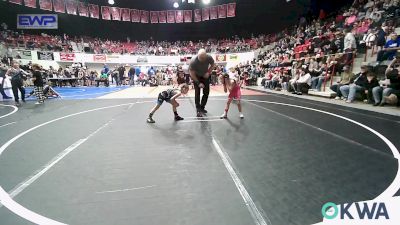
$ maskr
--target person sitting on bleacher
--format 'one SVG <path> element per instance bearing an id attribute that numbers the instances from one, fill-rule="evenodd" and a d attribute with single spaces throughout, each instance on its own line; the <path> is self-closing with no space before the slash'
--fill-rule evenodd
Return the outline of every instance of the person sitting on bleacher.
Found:
<path id="1" fill-rule="evenodd" d="M 377 55 L 377 61 L 380 62 L 387 60 L 391 60 L 395 57 L 396 53 L 400 46 L 400 39 L 397 34 L 398 33 L 393 33 L 390 35 L 391 39 L 387 41 L 385 45 L 383 50 L 379 51 Z"/>
<path id="2" fill-rule="evenodd" d="M 287 91 L 289 92 L 293 92 L 294 91 L 295 93 L 295 87 L 294 85 L 299 78 L 300 74 L 300 70 L 298 69 L 294 69 L 296 70 L 292 70 L 291 78 L 288 83 Z"/>
<path id="3" fill-rule="evenodd" d="M 382 82 L 380 86 L 375 87 L 372 91 L 373 91 L 374 101 L 374 106 L 378 106 L 378 105 L 382 106 L 386 103 L 384 99 L 392 94 L 399 94 L 400 92 L 400 67 L 394 68 L 395 65 L 398 60 L 394 58 L 391 63 L 388 67 L 385 73 L 386 77 L 389 82 Z"/>
<path id="4" fill-rule="evenodd" d="M 273 75 L 271 71 L 270 70 L 269 68 L 267 72 L 265 72 L 265 77 L 262 79 L 261 84 L 264 88 L 269 88 Z"/>
<path id="5" fill-rule="evenodd" d="M 361 72 L 356 75 L 355 77 L 350 80 L 350 84 L 346 85 L 340 87 L 340 90 L 343 96 L 346 100 L 346 103 L 352 103 L 356 97 L 356 93 L 363 93 L 366 89 L 367 75 L 368 71 L 368 67 L 364 65 L 362 66 L 361 67 Z"/>
<path id="6" fill-rule="evenodd" d="M 103 82 L 106 87 L 110 86 L 109 85 L 109 74 L 110 70 L 108 68 L 104 67 L 101 71 L 101 75 L 100 76 L 96 81 L 97 82 L 96 87 L 99 87 L 100 82 Z"/>
<path id="7" fill-rule="evenodd" d="M 376 75 L 371 72 L 370 71 L 367 75 L 366 85 L 365 87 L 365 91 L 366 99 L 363 101 L 366 102 L 369 104 L 373 104 L 374 100 L 373 99 L 373 91 L 372 91 L 375 87 L 379 86 L 378 79 L 377 81 Z"/>
<path id="8" fill-rule="evenodd" d="M 294 89 L 296 91 L 291 93 L 293 94 L 302 95 L 302 93 L 307 93 L 309 88 L 310 88 L 311 82 L 311 77 L 310 73 L 306 73 L 306 69 L 307 68 L 304 67 L 300 68 L 300 72 L 298 80 L 295 81 L 293 87 L 294 85 Z"/>
<path id="9" fill-rule="evenodd" d="M 312 89 L 314 89 L 316 91 L 320 92 L 324 81 L 327 81 L 330 77 L 331 70 L 329 72 L 326 63 L 322 62 L 321 62 L 318 70 L 317 71 L 317 79 L 312 80 Z"/>
<path id="10" fill-rule="evenodd" d="M 335 84 L 334 84 L 329 88 L 333 91 L 336 92 L 336 96 L 335 99 L 338 100 L 342 98 L 342 94 L 340 90 L 340 86 L 341 87 L 345 85 L 347 85 L 350 83 L 350 79 L 355 75 L 350 71 L 350 67 L 349 65 L 345 65 L 343 68 L 343 72 L 341 73 L 341 77 L 340 81 L 339 81 Z"/>

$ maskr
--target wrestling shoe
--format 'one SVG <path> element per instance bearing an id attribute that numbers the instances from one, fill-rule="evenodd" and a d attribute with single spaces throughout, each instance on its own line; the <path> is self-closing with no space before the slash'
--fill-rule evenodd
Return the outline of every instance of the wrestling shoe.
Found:
<path id="1" fill-rule="evenodd" d="M 241 112 L 239 117 L 242 119 L 244 119 L 244 117 L 243 112 L 242 114 Z"/>
<path id="2" fill-rule="evenodd" d="M 176 116 L 175 117 L 175 121 L 180 121 L 185 119 L 183 118 L 178 115 Z"/>
<path id="3" fill-rule="evenodd" d="M 227 113 L 225 112 L 219 117 L 222 119 L 227 119 Z"/>
<path id="4" fill-rule="evenodd" d="M 155 122 L 152 117 L 148 117 L 146 121 L 148 122 L 146 123 L 155 123 Z"/>

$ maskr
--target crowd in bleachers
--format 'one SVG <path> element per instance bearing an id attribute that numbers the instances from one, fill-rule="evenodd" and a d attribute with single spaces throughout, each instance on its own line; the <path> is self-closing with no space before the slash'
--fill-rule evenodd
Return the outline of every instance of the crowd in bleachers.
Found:
<path id="1" fill-rule="evenodd" d="M 397 51 L 400 47 L 400 39 L 394 29 L 400 25 L 400 9 L 398 0 L 355 0 L 351 7 L 346 8 L 333 15 L 327 16 L 322 10 L 318 18 L 310 19 L 301 18 L 298 25 L 274 35 L 262 35 L 249 39 L 234 38 L 223 40 L 192 41 L 158 42 L 151 39 L 147 41 L 132 41 L 128 39 L 124 42 L 85 37 L 51 36 L 43 34 L 39 36 L 28 35 L 8 30 L 6 25 L 2 23 L 2 31 L 0 40 L 10 46 L 34 49 L 56 50 L 69 52 L 74 50 L 98 53 L 109 53 L 159 55 L 186 54 L 196 54 L 197 49 L 204 48 L 209 52 L 234 52 L 261 49 L 256 59 L 252 62 L 238 65 L 236 69 L 246 81 L 247 85 L 255 84 L 256 79 L 262 77 L 262 84 L 266 89 L 282 90 L 301 95 L 310 91 L 319 92 L 329 89 L 336 93 L 336 99 L 343 99 L 350 103 L 359 99 L 374 105 L 382 105 L 399 96 L 400 89 L 399 82 L 400 72 Z M 78 69 L 61 68 L 57 71 L 45 72 L 49 78 L 74 78 L 77 83 L 69 83 L 73 85 L 98 85 L 102 83 L 109 86 L 109 81 L 114 82 L 118 85 L 177 85 L 178 80 L 191 82 L 183 68 L 169 66 L 164 68 L 153 68 L 153 72 L 136 70 L 133 77 L 131 68 L 124 66 L 118 66 L 114 68 L 104 68 L 100 73 L 83 68 Z M 217 77 L 228 68 L 216 68 L 212 77 L 214 85 L 218 83 Z M 362 54 L 366 56 L 362 65 L 354 65 L 354 59 Z M 374 60 L 367 60 L 367 51 L 373 56 Z M 352 70 L 361 72 L 353 74 Z"/>
<path id="2" fill-rule="evenodd" d="M 100 54 L 110 54 L 114 53 L 119 54 L 146 55 L 175 55 L 196 54 L 199 48 L 204 48 L 209 53 L 231 53 L 244 52 L 254 50 L 262 46 L 265 42 L 267 36 L 261 35 L 254 38 L 244 39 L 237 36 L 225 39 L 210 39 L 203 41 L 176 41 L 172 42 L 166 41 L 155 41 L 151 39 L 144 41 L 131 41 L 129 37 L 123 41 L 104 40 L 99 38 L 94 38 L 85 36 L 79 37 L 71 37 L 65 34 L 60 36 L 52 35 L 48 35 L 44 33 L 37 35 L 24 34 L 23 31 L 17 31 L 9 30 L 6 24 L 3 23 L 0 35 L 0 43 L 2 43 L 8 48 L 18 48 L 47 51 L 72 52 L 82 52 Z"/>
<path id="3" fill-rule="evenodd" d="M 385 98 L 395 99 L 399 95 L 400 89 L 399 82 L 400 76 L 398 64 L 400 64 L 396 59 L 397 51 L 400 46 L 400 39 L 393 29 L 400 25 L 399 21 L 400 9 L 398 0 L 356 0 L 351 7 L 341 11 L 337 16 L 325 18 L 323 13 L 310 23 L 301 23 L 291 30 L 286 30 L 277 35 L 277 39 L 270 49 L 259 53 L 254 72 L 258 76 L 263 77 L 262 84 L 265 88 L 288 91 L 299 95 L 307 93 L 310 89 L 315 92 L 324 91 L 325 87 L 330 87 L 332 91 L 336 92 L 336 99 L 343 99 L 350 104 L 357 98 L 374 105 L 385 105 Z M 357 55 L 366 54 L 367 48 L 375 55 L 373 60 L 366 60 L 360 68 L 354 68 L 355 72 L 361 69 L 361 73 L 351 74 L 354 60 Z"/>

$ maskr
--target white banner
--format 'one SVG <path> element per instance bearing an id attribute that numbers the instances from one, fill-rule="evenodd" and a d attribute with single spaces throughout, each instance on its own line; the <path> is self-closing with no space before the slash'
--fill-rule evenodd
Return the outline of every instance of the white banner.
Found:
<path id="1" fill-rule="evenodd" d="M 97 54 L 73 53 L 75 57 L 71 57 L 70 62 L 95 63 L 104 64 L 102 63 L 121 64 L 159 64 L 166 65 L 175 64 L 179 64 L 184 63 L 180 60 L 183 56 L 180 55 L 176 56 L 153 56 L 131 55 L 123 55 L 117 54 L 113 55 Z M 211 54 L 215 61 L 219 63 L 226 63 L 232 66 L 234 66 L 240 63 L 243 63 L 254 60 L 254 52 L 247 52 L 245 53 L 219 54 Z M 60 56 L 60 52 L 54 52 L 54 61 L 59 62 L 65 62 Z M 223 61 L 217 60 L 217 56 L 221 59 L 221 55 L 225 56 Z M 195 57 L 192 55 L 186 55 L 183 57 Z"/>

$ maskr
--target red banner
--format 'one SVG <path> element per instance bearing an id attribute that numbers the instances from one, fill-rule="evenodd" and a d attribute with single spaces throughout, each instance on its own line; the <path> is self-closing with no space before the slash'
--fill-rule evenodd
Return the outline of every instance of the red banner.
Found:
<path id="1" fill-rule="evenodd" d="M 63 61 L 74 61 L 75 57 L 75 54 L 73 53 L 60 53 L 60 60 Z"/>
<path id="2" fill-rule="evenodd" d="M 167 13 L 167 22 L 170 23 L 175 23 L 175 11 L 173 10 L 168 10 Z"/>
<path id="3" fill-rule="evenodd" d="M 201 13 L 201 9 L 195 9 L 194 12 L 194 22 L 200 22 L 202 20 Z"/>
<path id="4" fill-rule="evenodd" d="M 158 23 L 159 22 L 158 19 L 158 12 L 156 11 L 151 11 L 150 14 L 150 19 L 151 23 Z"/>
<path id="5" fill-rule="evenodd" d="M 149 11 L 141 10 L 141 23 L 149 23 Z"/>
<path id="6" fill-rule="evenodd" d="M 96 62 L 106 62 L 106 55 L 93 55 L 93 61 Z"/>
<path id="7" fill-rule="evenodd" d="M 225 4 L 223 5 L 219 5 L 218 8 L 218 18 L 226 18 L 227 12 L 227 5 Z"/>
<path id="8" fill-rule="evenodd" d="M 167 21 L 166 16 L 167 18 L 167 12 L 165 11 L 159 11 L 158 14 L 159 19 L 159 23 L 166 23 Z"/>
<path id="9" fill-rule="evenodd" d="M 10 4 L 11 3 L 22 5 L 22 0 L 9 0 Z"/>
<path id="10" fill-rule="evenodd" d="M 183 23 L 183 11 L 181 10 L 176 10 L 175 13 L 175 22 L 178 23 Z"/>
<path id="11" fill-rule="evenodd" d="M 126 8 L 123 8 L 121 9 L 122 21 L 131 21 L 130 16 L 130 9 Z"/>
<path id="12" fill-rule="evenodd" d="M 116 7 L 111 7 L 111 10 L 112 20 L 120 21 L 121 19 L 121 12 L 120 8 Z"/>
<path id="13" fill-rule="evenodd" d="M 26 6 L 32 8 L 37 8 L 36 4 L 36 0 L 24 0 L 25 7 Z"/>
<path id="14" fill-rule="evenodd" d="M 65 5 L 64 0 L 53 0 L 53 4 L 54 10 L 55 12 L 64 13 L 65 13 Z"/>
<path id="15" fill-rule="evenodd" d="M 209 8 L 203 8 L 202 11 L 202 20 L 205 21 L 209 20 L 210 16 Z"/>
<path id="16" fill-rule="evenodd" d="M 184 10 L 184 22 L 187 23 L 191 23 L 192 21 L 192 10 Z"/>
<path id="17" fill-rule="evenodd" d="M 236 3 L 230 3 L 229 5 L 228 3 L 227 10 L 227 17 L 235 17 L 236 15 Z"/>
<path id="18" fill-rule="evenodd" d="M 83 2 L 79 2 L 78 4 L 78 8 L 79 16 L 88 17 L 89 17 L 89 13 L 87 5 Z"/>
<path id="19" fill-rule="evenodd" d="M 105 20 L 111 20 L 111 16 L 110 7 L 106 6 L 101 6 L 102 19 Z"/>
<path id="20" fill-rule="evenodd" d="M 88 6 L 91 19 L 92 18 L 100 19 L 98 18 L 100 18 L 99 11 L 99 6 L 97 5 L 90 4 Z"/>
<path id="21" fill-rule="evenodd" d="M 140 22 L 140 11 L 136 9 L 132 9 L 130 10 L 131 16 L 131 22 Z"/>
<path id="22" fill-rule="evenodd" d="M 211 7 L 210 8 L 210 19 L 213 20 L 217 19 L 218 17 L 218 6 L 213 6 Z"/>
<path id="23" fill-rule="evenodd" d="M 77 1 L 75 0 L 66 0 L 66 6 L 67 12 L 68 14 L 77 15 Z"/>
<path id="24" fill-rule="evenodd" d="M 39 0 L 39 3 L 40 9 L 50 11 L 52 11 L 52 1 L 50 0 Z"/>

